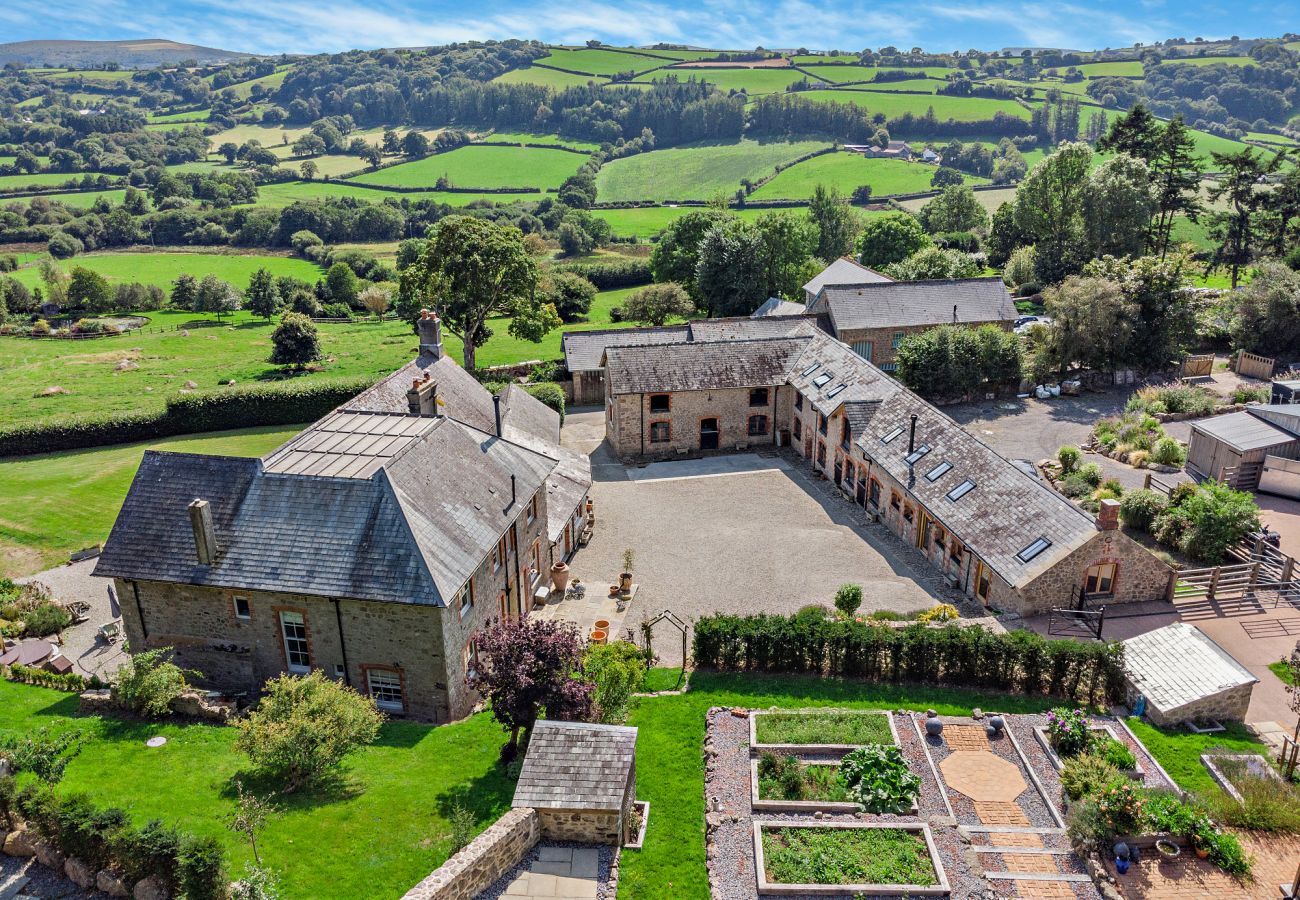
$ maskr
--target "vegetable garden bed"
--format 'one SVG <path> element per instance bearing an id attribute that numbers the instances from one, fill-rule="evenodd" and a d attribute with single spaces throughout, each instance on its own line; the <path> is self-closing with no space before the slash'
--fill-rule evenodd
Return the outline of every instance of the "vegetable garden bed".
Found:
<path id="1" fill-rule="evenodd" d="M 898 738 L 892 716 L 887 711 L 873 710 L 804 709 L 777 712 L 769 711 L 755 711 L 750 714 L 750 746 L 755 751 L 769 751 L 781 753 L 842 754 L 861 746 L 872 744 L 898 745 Z"/>
<path id="2" fill-rule="evenodd" d="M 761 777 L 759 773 L 759 760 L 753 759 L 750 764 L 751 772 L 751 808 L 757 812 L 823 812 L 856 813 L 860 808 L 859 804 L 850 799 L 847 789 L 839 782 L 837 764 L 826 762 L 812 762 L 807 764 L 803 781 L 804 799 L 792 798 L 782 789 L 783 785 Z"/>
<path id="3" fill-rule="evenodd" d="M 753 823 L 753 834 L 759 895 L 872 895 L 947 896 L 951 891 L 928 825 L 867 823 L 773 824 Z"/>

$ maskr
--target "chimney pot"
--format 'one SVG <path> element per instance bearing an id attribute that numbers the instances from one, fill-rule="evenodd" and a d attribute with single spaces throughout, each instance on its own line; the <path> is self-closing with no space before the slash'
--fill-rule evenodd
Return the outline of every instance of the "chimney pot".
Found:
<path id="1" fill-rule="evenodd" d="M 443 351 L 440 320 L 436 313 L 423 308 L 416 326 L 419 337 L 419 352 L 421 356 L 427 355 L 437 359 L 441 358 Z"/>
<path id="2" fill-rule="evenodd" d="M 1096 521 L 1098 529 L 1104 531 L 1118 530 L 1119 525 L 1119 515 L 1121 503 L 1118 499 L 1101 499 Z"/>
<path id="3" fill-rule="evenodd" d="M 200 564 L 208 565 L 215 561 L 217 554 L 217 544 L 209 501 L 196 499 L 189 504 L 188 509 L 195 542 L 197 560 Z"/>

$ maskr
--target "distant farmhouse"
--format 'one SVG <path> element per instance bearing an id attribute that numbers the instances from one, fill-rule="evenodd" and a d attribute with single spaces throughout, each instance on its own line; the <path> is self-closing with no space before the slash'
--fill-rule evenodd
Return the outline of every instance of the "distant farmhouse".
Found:
<path id="1" fill-rule="evenodd" d="M 843 146 L 847 151 L 859 153 L 867 158 L 887 158 L 909 160 L 913 158 L 915 153 L 912 147 L 905 141 L 890 140 L 885 148 L 870 144 L 847 144 Z"/>
<path id="2" fill-rule="evenodd" d="M 269 676 L 320 669 L 368 694 L 387 712 L 441 723 L 465 715 L 479 698 L 464 683 L 475 656 L 470 635 L 494 617 L 525 614 L 553 562 L 569 557 L 584 525 L 591 477 L 588 458 L 559 446 L 560 416 L 515 385 L 494 396 L 443 352 L 439 321 L 430 315 L 419 321 L 419 357 L 261 459 L 147 451 L 94 573 L 114 578 L 129 644 L 135 651 L 171 645 L 180 664 L 203 672 L 205 684 L 232 691 L 255 691 Z"/>

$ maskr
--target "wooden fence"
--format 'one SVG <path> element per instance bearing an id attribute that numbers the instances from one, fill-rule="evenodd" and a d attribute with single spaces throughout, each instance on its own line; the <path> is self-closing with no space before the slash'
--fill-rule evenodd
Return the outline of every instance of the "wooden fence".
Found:
<path id="1" fill-rule="evenodd" d="M 1242 351 L 1239 356 L 1237 367 L 1238 375 L 1266 380 L 1271 379 L 1276 365 L 1276 359 L 1261 356 Z"/>
<path id="2" fill-rule="evenodd" d="M 1199 354 L 1186 356 L 1182 363 L 1179 376 L 1181 379 L 1211 377 L 1215 358 L 1213 354 Z"/>

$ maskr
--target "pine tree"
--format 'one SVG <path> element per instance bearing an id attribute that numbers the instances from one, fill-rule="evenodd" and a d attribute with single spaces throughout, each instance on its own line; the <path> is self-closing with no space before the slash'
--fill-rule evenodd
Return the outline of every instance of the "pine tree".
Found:
<path id="1" fill-rule="evenodd" d="M 1149 241 L 1150 250 L 1163 259 L 1167 253 L 1176 216 L 1181 214 L 1194 223 L 1198 219 L 1203 206 L 1199 197 L 1200 179 L 1200 161 L 1196 153 L 1195 141 L 1181 115 L 1177 115 L 1160 131 L 1155 154 L 1148 161 L 1157 210 Z"/>
<path id="2" fill-rule="evenodd" d="M 1254 254 L 1259 212 L 1268 196 L 1256 188 L 1266 176 L 1277 171 L 1284 158 L 1280 153 L 1271 157 L 1248 148 L 1238 153 L 1211 153 L 1215 169 L 1222 173 L 1219 181 L 1208 192 L 1211 202 L 1226 201 L 1229 210 L 1215 214 L 1210 233 L 1218 242 L 1208 268 L 1221 265 L 1229 268 L 1232 289 L 1237 288 L 1241 268 L 1250 262 Z"/>

